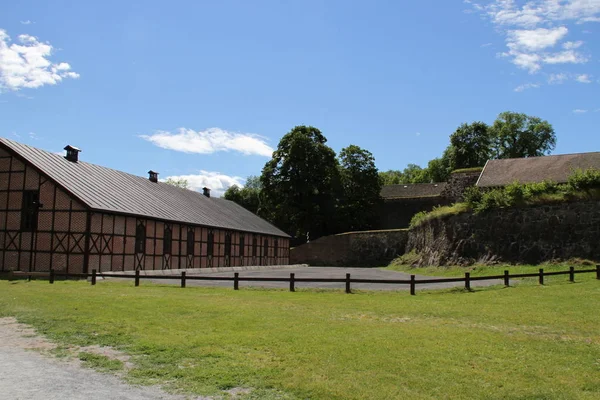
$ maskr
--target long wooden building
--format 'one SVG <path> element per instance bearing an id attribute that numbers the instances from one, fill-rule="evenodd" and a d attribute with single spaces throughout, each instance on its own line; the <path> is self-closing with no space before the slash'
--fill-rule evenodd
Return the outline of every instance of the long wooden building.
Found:
<path id="1" fill-rule="evenodd" d="M 75 273 L 97 271 L 155 270 L 260 265 L 284 265 L 289 263 L 289 236 L 271 224 L 231 201 L 210 197 L 210 190 L 205 188 L 204 193 L 183 189 L 158 181 L 158 174 L 150 170 L 147 178 L 80 161 L 78 148 L 67 146 L 65 156 L 42 150 L 0 137 L 0 271 L 47 271 L 51 268 L 60 271 Z"/>

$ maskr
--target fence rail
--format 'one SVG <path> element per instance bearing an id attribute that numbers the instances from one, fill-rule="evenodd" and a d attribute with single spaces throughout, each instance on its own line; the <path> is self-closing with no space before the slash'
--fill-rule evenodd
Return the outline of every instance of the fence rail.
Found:
<path id="1" fill-rule="evenodd" d="M 34 277 L 47 278 L 52 285 L 57 277 L 70 278 L 81 278 L 90 280 L 91 285 L 95 285 L 98 277 L 103 278 L 116 278 L 133 279 L 136 287 L 140 285 L 141 279 L 156 280 L 180 280 L 182 289 L 186 287 L 186 281 L 232 281 L 234 290 L 239 290 L 239 282 L 278 282 L 289 283 L 289 290 L 294 293 L 297 283 L 307 282 L 326 283 L 345 283 L 345 293 L 351 293 L 351 283 L 371 283 L 395 285 L 409 285 L 411 295 L 416 295 L 416 286 L 423 284 L 464 282 L 465 290 L 471 290 L 471 281 L 502 280 L 505 286 L 510 286 L 510 279 L 537 277 L 539 284 L 543 285 L 545 276 L 569 275 L 569 281 L 574 282 L 576 274 L 589 273 L 596 273 L 596 279 L 600 281 L 600 264 L 594 269 L 575 270 L 574 266 L 565 271 L 544 272 L 543 268 L 536 273 L 511 274 L 506 269 L 502 275 L 471 277 L 469 272 L 465 272 L 465 277 L 422 279 L 417 280 L 415 275 L 411 275 L 409 279 L 394 280 L 386 279 L 373 279 L 351 278 L 351 274 L 347 273 L 345 278 L 297 278 L 293 272 L 289 277 L 240 277 L 238 271 L 232 276 L 188 276 L 184 270 L 180 276 L 174 275 L 141 275 L 138 269 L 134 275 L 128 274 L 105 274 L 92 270 L 92 274 L 78 273 L 80 274 L 58 272 L 52 269 L 48 272 L 33 272 L 11 271 L 8 274 L 9 279 L 23 277 L 30 279 Z"/>

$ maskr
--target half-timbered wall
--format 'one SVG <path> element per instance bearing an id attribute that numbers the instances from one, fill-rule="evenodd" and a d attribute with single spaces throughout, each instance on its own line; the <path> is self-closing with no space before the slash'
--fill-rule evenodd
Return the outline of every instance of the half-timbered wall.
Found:
<path id="1" fill-rule="evenodd" d="M 87 212 L 84 206 L 75 200 L 36 170 L 0 148 L 0 271 L 20 270 L 25 271 L 47 271 L 51 268 L 63 272 L 78 273 L 83 271 L 85 249 Z M 29 194 L 37 195 L 39 202 L 31 214 L 35 217 L 34 226 L 26 227 L 23 220 L 24 198 Z"/>
<path id="2" fill-rule="evenodd" d="M 70 196 L 46 177 L 0 148 L 0 272 L 13 270 L 30 271 L 47 271 L 51 268 L 70 273 L 90 272 L 93 268 L 99 271 L 124 271 L 137 269 L 154 270 L 260 265 L 285 265 L 289 263 L 289 240 L 285 238 L 214 228 L 186 225 L 130 216 L 88 211 L 85 206 Z M 39 200 L 39 207 L 27 209 L 26 204 L 29 199 Z M 136 243 L 140 238 L 139 231 L 143 232 L 144 243 Z M 37 217 L 32 223 L 31 216 Z M 210 252 L 211 237 L 213 246 Z"/>
<path id="3" fill-rule="evenodd" d="M 156 220 L 105 213 L 92 213 L 91 223 L 89 269 L 101 271 L 115 271 L 141 269 L 148 270 L 223 267 L 259 265 L 285 265 L 289 263 L 289 240 L 284 238 L 212 228 L 165 222 Z M 136 234 L 140 225 L 145 233 L 145 248 L 143 252 L 136 251 Z M 170 243 L 165 244 L 166 227 L 171 231 Z M 212 232 L 213 250 L 211 256 L 209 250 L 209 236 Z M 240 250 L 241 237 L 243 237 L 243 250 Z M 252 246 L 256 239 L 256 249 Z M 266 239 L 268 247 L 263 247 Z"/>

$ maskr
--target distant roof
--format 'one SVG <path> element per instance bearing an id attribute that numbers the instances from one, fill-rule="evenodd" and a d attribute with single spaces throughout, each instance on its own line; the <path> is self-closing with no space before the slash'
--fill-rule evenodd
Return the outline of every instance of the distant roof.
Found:
<path id="1" fill-rule="evenodd" d="M 29 146 L 4 138 L 0 138 L 0 143 L 20 156 L 49 177 L 93 210 L 120 213 L 196 225 L 259 233 L 277 236 L 288 237 L 286 233 L 232 201 L 213 197 L 209 198 L 198 192 L 180 188 L 161 182 L 155 183 L 146 178 L 133 175 L 120 171 L 80 161 L 76 163 L 66 160 L 63 156 Z"/>
<path id="2" fill-rule="evenodd" d="M 383 199 L 406 198 L 414 198 L 427 197 L 440 196 L 447 183 L 442 183 L 412 184 L 406 184 L 384 185 L 380 193 Z"/>
<path id="3" fill-rule="evenodd" d="M 569 177 L 574 169 L 582 169 L 595 168 L 600 169 L 600 152 L 593 152 L 589 153 L 583 153 L 512 159 L 489 160 L 484 168 L 476 186 L 483 187 L 487 187 L 504 186 L 517 181 L 521 183 L 530 183 L 546 181 L 552 181 L 558 183 L 563 183 L 567 182 Z"/>

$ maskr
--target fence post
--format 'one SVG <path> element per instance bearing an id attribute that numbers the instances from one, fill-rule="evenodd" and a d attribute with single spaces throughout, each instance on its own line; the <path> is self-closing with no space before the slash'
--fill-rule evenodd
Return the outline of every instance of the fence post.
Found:
<path id="1" fill-rule="evenodd" d="M 540 285 L 544 285 L 544 271 L 542 267 L 540 270 L 539 268 L 539 283 Z"/>
<path id="2" fill-rule="evenodd" d="M 572 265 L 569 269 L 569 278 L 570 282 L 575 282 L 575 275 L 574 268 Z"/>
<path id="3" fill-rule="evenodd" d="M 411 275 L 410 282 L 410 293 L 411 295 L 415 295 L 415 290 L 416 286 L 415 275 Z"/>
<path id="4" fill-rule="evenodd" d="M 140 282 L 140 273 L 139 269 L 136 269 L 135 274 L 135 287 L 138 287 Z"/>
<path id="5" fill-rule="evenodd" d="M 596 279 L 599 280 L 600 280 L 600 265 L 597 265 L 596 268 Z"/>
<path id="6" fill-rule="evenodd" d="M 240 273 L 236 272 L 234 274 L 234 290 L 239 290 L 239 274 Z"/>
<path id="7" fill-rule="evenodd" d="M 290 292 L 295 292 L 295 273 L 290 273 L 290 284 L 289 288 Z"/>
<path id="8" fill-rule="evenodd" d="M 54 269 L 52 268 L 50 269 L 49 278 L 49 283 L 52 284 L 54 283 Z"/>
<path id="9" fill-rule="evenodd" d="M 96 269 L 92 269 L 91 284 L 92 285 L 96 285 L 96 276 L 97 272 Z"/>
<path id="10" fill-rule="evenodd" d="M 351 293 L 351 285 L 350 278 L 351 280 L 351 275 L 352 274 L 348 273 L 346 275 L 346 287 L 345 292 L 347 293 Z"/>
<path id="11" fill-rule="evenodd" d="M 185 288 L 186 286 L 186 272 L 184 271 L 182 271 L 181 276 L 181 288 Z"/>
<path id="12" fill-rule="evenodd" d="M 509 284 L 509 272 L 510 271 L 506 270 L 504 272 L 504 285 L 507 287 L 511 286 Z"/>
<path id="13" fill-rule="evenodd" d="M 472 290 L 471 289 L 470 278 L 470 274 L 469 272 L 465 272 L 465 289 L 468 291 Z"/>

